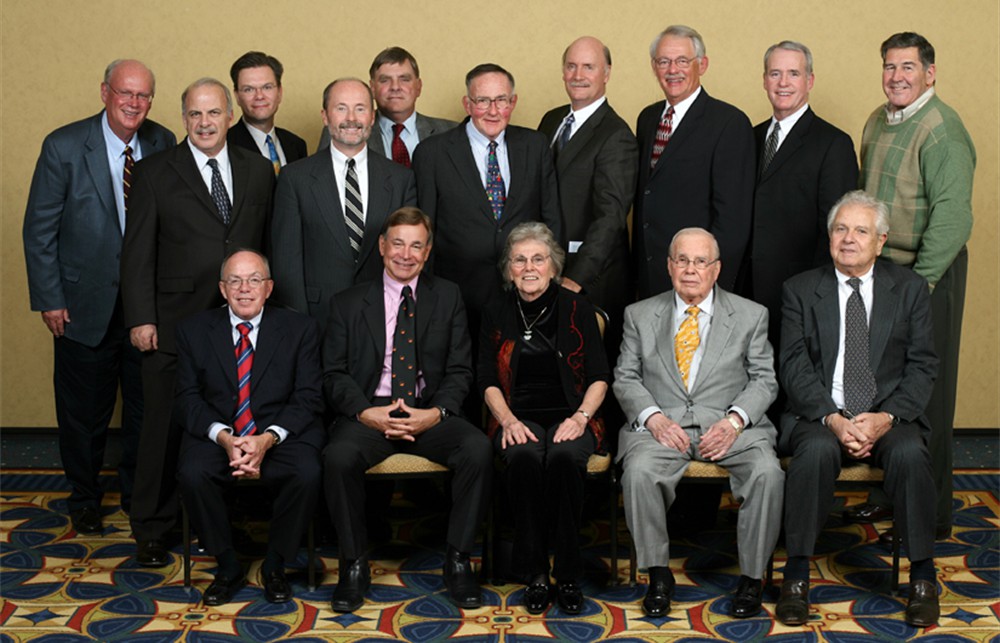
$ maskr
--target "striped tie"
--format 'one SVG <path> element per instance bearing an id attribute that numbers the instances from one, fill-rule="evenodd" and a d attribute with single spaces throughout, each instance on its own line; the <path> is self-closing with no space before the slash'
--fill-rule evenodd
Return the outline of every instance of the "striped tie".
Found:
<path id="1" fill-rule="evenodd" d="M 254 350 L 248 336 L 252 328 L 252 323 L 244 322 L 237 325 L 240 336 L 235 348 L 238 382 L 238 401 L 233 424 L 234 430 L 238 436 L 252 435 L 257 430 L 250 406 L 250 397 L 251 375 Z"/>
<path id="2" fill-rule="evenodd" d="M 266 137 L 265 142 L 268 149 L 269 158 L 273 166 L 275 175 L 278 176 L 281 170 L 281 166 L 280 159 L 277 153 L 277 151 L 271 136 L 268 134 Z"/>
<path id="3" fill-rule="evenodd" d="M 686 388 L 688 388 L 688 380 L 693 357 L 700 343 L 698 323 L 698 314 L 701 310 L 696 306 L 691 306 L 686 309 L 687 316 L 681 324 L 675 339 L 675 356 L 682 379 Z"/>
<path id="4" fill-rule="evenodd" d="M 656 134 L 654 144 L 652 149 L 650 167 L 651 169 L 655 168 L 661 155 L 665 148 L 672 134 L 672 121 L 674 113 L 674 108 L 672 106 L 667 109 L 666 113 L 660 122 Z"/>
<path id="5" fill-rule="evenodd" d="M 345 204 L 344 213 L 350 245 L 353 251 L 355 261 L 357 261 L 363 239 L 364 223 L 363 206 L 354 158 L 348 160 L 345 187 Z"/>
<path id="6" fill-rule="evenodd" d="M 132 174 L 134 163 L 133 151 L 131 147 L 126 144 L 124 151 L 123 189 L 124 206 L 127 213 L 128 208 L 129 198 L 132 180 Z"/>

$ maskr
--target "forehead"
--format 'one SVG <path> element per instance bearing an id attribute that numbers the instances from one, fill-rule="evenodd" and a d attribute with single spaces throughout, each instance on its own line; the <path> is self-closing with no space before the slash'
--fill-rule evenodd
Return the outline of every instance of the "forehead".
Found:
<path id="1" fill-rule="evenodd" d="M 909 62 L 923 66 L 920 62 L 919 51 L 917 47 L 908 47 L 906 48 L 895 48 L 887 50 L 885 60 L 886 63 L 902 64 Z"/>
<path id="2" fill-rule="evenodd" d="M 428 231 L 422 224 L 404 225 L 396 225 L 388 228 L 386 236 L 389 241 L 400 240 L 410 243 L 419 241 L 420 242 L 426 243 L 428 236 Z"/>
<path id="3" fill-rule="evenodd" d="M 215 85 L 203 85 L 192 89 L 188 93 L 185 108 L 188 109 L 196 105 L 201 108 L 208 109 L 215 107 L 225 108 L 226 101 L 224 91 L 219 87 Z"/>
<path id="4" fill-rule="evenodd" d="M 123 63 L 114 69 L 109 79 L 110 83 L 116 87 L 128 85 L 130 88 L 138 85 L 140 89 L 151 90 L 152 82 L 152 78 L 148 70 L 140 65 L 132 63 Z"/>
<path id="5" fill-rule="evenodd" d="M 806 59 L 804 54 L 798 51 L 781 49 L 775 49 L 768 58 L 767 67 L 769 71 L 773 69 L 797 69 L 804 72 L 806 66 Z"/>
<path id="6" fill-rule="evenodd" d="M 370 103 L 370 98 L 367 87 L 356 80 L 338 82 L 331 90 L 329 101 L 330 105 L 347 103 L 351 104 L 364 103 Z"/>
<path id="7" fill-rule="evenodd" d="M 247 252 L 240 252 L 233 255 L 227 262 L 224 271 L 224 275 L 234 275 L 251 274 L 255 272 L 262 274 L 265 272 L 264 264 L 260 257 L 253 253 Z"/>
<path id="8" fill-rule="evenodd" d="M 510 93 L 511 89 L 509 80 L 505 74 L 498 72 L 490 72 L 478 76 L 471 81 L 469 89 L 470 94 L 474 96 L 497 96 Z"/>
<path id="9" fill-rule="evenodd" d="M 695 57 L 695 51 L 694 44 L 691 38 L 683 36 L 665 35 L 659 42 L 656 49 L 657 56 L 665 55 L 673 57 L 682 55 L 691 58 Z"/>
<path id="10" fill-rule="evenodd" d="M 842 224 L 852 226 L 859 226 L 874 227 L 876 220 L 876 213 L 873 209 L 860 205 L 851 204 L 841 207 L 834 219 L 834 224 Z"/>
<path id="11" fill-rule="evenodd" d="M 548 248 L 547 246 L 542 240 L 532 239 L 526 239 L 512 245 L 511 250 L 512 255 L 530 255 L 547 252 Z"/>
<path id="12" fill-rule="evenodd" d="M 395 77 L 408 74 L 415 75 L 415 71 L 409 60 L 405 60 L 402 62 L 396 62 L 384 63 L 377 68 L 373 78 L 377 78 L 380 76 L 386 76 Z"/>
<path id="13" fill-rule="evenodd" d="M 710 258 L 714 253 L 714 247 L 711 239 L 707 234 L 691 233 L 678 237 L 675 241 L 674 250 L 674 254 L 678 256 L 683 255 L 689 257 L 701 257 Z"/>
<path id="14" fill-rule="evenodd" d="M 566 62 L 583 63 L 594 63 L 603 62 L 603 53 L 602 49 L 597 43 L 589 41 L 581 41 L 573 44 L 567 52 L 566 58 Z"/>
<path id="15" fill-rule="evenodd" d="M 268 66 L 261 66 L 242 69 L 238 74 L 238 85 L 254 83 L 265 83 L 269 82 L 276 83 L 276 77 L 273 70 Z"/>

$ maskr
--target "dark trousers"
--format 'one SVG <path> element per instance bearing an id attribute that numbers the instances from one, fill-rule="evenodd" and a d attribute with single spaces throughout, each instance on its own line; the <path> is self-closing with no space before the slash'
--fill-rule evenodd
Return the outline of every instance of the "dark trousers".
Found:
<path id="1" fill-rule="evenodd" d="M 241 492 L 262 494 L 261 502 L 266 502 L 273 494 L 272 511 L 268 535 L 268 549 L 279 553 L 287 562 L 295 559 L 302 537 L 314 513 L 321 480 L 320 455 L 316 448 L 291 438 L 267 451 L 262 462 L 260 482 L 271 490 L 271 494 L 259 487 L 249 487 Z M 177 477 L 183 501 L 202 545 L 213 557 L 233 548 L 230 523 L 224 493 L 238 483 L 239 478 L 232 477 L 225 449 L 210 441 L 185 436 Z"/>
<path id="2" fill-rule="evenodd" d="M 784 523 L 786 548 L 789 556 L 809 556 L 813 554 L 817 536 L 821 531 L 833 506 L 835 481 L 840 472 L 844 459 L 839 441 L 831 430 L 817 422 L 798 422 L 791 435 L 792 459 L 786 474 Z M 921 560 L 933 557 L 935 510 L 929 499 L 936 497 L 925 433 L 917 424 L 901 423 L 888 431 L 876 444 L 870 457 L 870 463 L 884 469 L 884 488 L 896 506 L 894 527 L 901 532 L 909 560 Z"/>
<path id="3" fill-rule="evenodd" d="M 142 369 L 144 410 L 137 462 L 137 471 L 130 520 L 135 540 L 140 543 L 155 539 L 163 539 L 177 521 L 179 507 L 176 492 L 176 476 L 178 456 L 183 430 L 173 419 L 173 405 L 177 355 L 155 351 L 142 356 Z"/>
<path id="4" fill-rule="evenodd" d="M 70 513 L 88 507 L 99 508 L 103 493 L 98 479 L 103 464 L 109 423 L 112 417 L 120 385 L 123 400 L 121 437 L 122 455 L 119 467 L 122 508 L 130 512 L 143 408 L 143 393 L 140 370 L 141 353 L 131 346 L 127 329 L 123 327 L 119 303 L 104 337 L 97 346 L 90 347 L 64 337 L 54 339 L 54 387 L 57 421 L 59 428 L 59 447 L 64 470 L 72 489 L 67 503 Z"/>
<path id="5" fill-rule="evenodd" d="M 338 534 L 341 559 L 351 560 L 365 556 L 367 549 L 367 534 L 365 516 L 365 470 L 395 453 L 407 453 L 424 457 L 436 463 L 447 466 L 452 472 L 452 504 L 447 536 L 448 544 L 466 554 L 473 548 L 488 497 L 492 470 L 492 450 L 488 439 L 482 431 L 461 417 L 450 417 L 419 435 L 414 442 L 387 439 L 378 431 L 367 427 L 352 418 L 340 417 L 329 429 L 329 441 L 323 453 L 324 490 L 331 517 Z"/>
<path id="6" fill-rule="evenodd" d="M 559 581 L 580 581 L 583 575 L 583 565 L 579 545 L 587 460 L 596 447 L 593 434 L 588 430 L 575 440 L 556 443 L 552 441 L 559 424 L 544 428 L 535 422 L 521 420 L 540 441 L 501 448 L 502 431 L 498 430 L 494 438 L 495 449 L 505 463 L 504 479 L 515 528 L 511 569 L 513 573 L 527 580 L 534 576 L 548 573 L 549 533 L 554 553 L 553 576 Z"/>

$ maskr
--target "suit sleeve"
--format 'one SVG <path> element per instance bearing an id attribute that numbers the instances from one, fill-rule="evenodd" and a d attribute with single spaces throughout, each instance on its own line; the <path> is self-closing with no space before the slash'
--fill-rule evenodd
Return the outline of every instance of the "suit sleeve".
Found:
<path id="1" fill-rule="evenodd" d="M 905 314 L 897 316 L 892 330 L 894 334 L 901 327 L 906 327 L 907 335 L 905 341 L 905 362 L 902 375 L 896 388 L 889 393 L 879 410 L 892 414 L 907 422 L 913 422 L 923 414 L 932 393 L 934 381 L 936 377 L 938 360 L 934 348 L 931 306 L 929 289 L 924 286 L 924 279 L 909 282 L 910 294 L 900 300 L 910 304 L 909 310 Z M 899 322 L 899 318 L 906 316 L 905 325 Z"/>
<path id="2" fill-rule="evenodd" d="M 59 263 L 59 232 L 66 201 L 68 186 L 58 147 L 51 137 L 46 137 L 33 175 L 24 219 L 22 232 L 29 287 L 31 310 L 44 311 L 61 309 L 67 306 L 62 286 Z"/>
<path id="3" fill-rule="evenodd" d="M 815 251 L 814 266 L 822 265 L 829 262 L 830 258 L 827 224 L 827 217 L 834 203 L 847 192 L 857 189 L 859 177 L 858 164 L 852 141 L 849 136 L 838 131 L 827 150 L 819 175 L 816 209 L 818 215 L 816 223 L 817 228 L 816 237 L 817 243 Z"/>
<path id="4" fill-rule="evenodd" d="M 724 289 L 732 291 L 750 233 L 755 177 L 755 146 L 751 124 L 745 115 L 738 112 L 722 124 L 723 130 L 718 138 L 719 144 L 713 154 L 711 198 L 712 218 L 711 231 L 721 247 L 722 267 L 718 283 Z"/>
<path id="5" fill-rule="evenodd" d="M 158 199 L 152 178 L 145 165 L 148 161 L 135 164 L 134 181 L 131 191 L 121 258 L 121 287 L 125 328 L 130 328 L 145 324 L 157 324 L 156 299 L 156 288 L 158 249 L 157 239 L 158 223 Z"/>
<path id="6" fill-rule="evenodd" d="M 174 412 L 186 431 L 196 438 L 206 438 L 210 427 L 215 421 L 231 427 L 232 419 L 219 412 L 204 398 L 204 369 L 199 366 L 199 358 L 212 357 L 209 347 L 195 345 L 190 328 L 190 324 L 180 324 L 176 331 L 177 358 Z"/>
<path id="7" fill-rule="evenodd" d="M 748 381 L 744 388 L 730 404 L 744 410 L 750 418 L 752 424 L 757 424 L 764 416 L 766 411 L 777 396 L 778 386 L 775 374 L 773 350 L 767 338 L 768 330 L 768 310 L 761 307 L 749 339 L 746 349 L 745 365 Z"/>
<path id="8" fill-rule="evenodd" d="M 642 411 L 651 407 L 659 408 L 659 404 L 651 392 L 644 387 L 643 379 L 642 342 L 634 315 L 634 307 L 629 307 L 625 309 L 624 319 L 623 338 L 618 362 L 614 372 L 613 390 L 625 415 L 628 424 L 634 421 Z"/>
<path id="9" fill-rule="evenodd" d="M 275 195 L 275 203 L 271 226 L 272 249 L 271 253 L 272 273 L 276 289 L 275 297 L 278 302 L 300 312 L 308 313 L 304 272 L 302 220 L 298 195 L 293 178 L 286 174 L 279 179 Z"/>
<path id="10" fill-rule="evenodd" d="M 464 304 L 456 286 L 452 300 L 452 307 L 447 313 L 446 319 L 450 322 L 449 336 L 449 344 L 446 349 L 444 374 L 441 382 L 428 404 L 432 406 L 443 406 L 453 412 L 459 412 L 472 385 L 473 375 L 470 339 Z"/>
<path id="11" fill-rule="evenodd" d="M 334 295 L 330 302 L 330 311 L 326 326 L 322 350 L 323 377 L 325 399 L 332 410 L 338 415 L 353 417 L 371 406 L 369 399 L 350 371 L 350 347 L 349 320 L 346 316 L 351 313 L 343 305 L 342 297 Z"/>
<path id="12" fill-rule="evenodd" d="M 809 421 L 818 421 L 823 417 L 838 411 L 838 407 L 833 400 L 829 386 L 825 383 L 821 363 L 813 361 L 809 348 L 808 336 L 806 327 L 808 311 L 800 294 L 801 289 L 792 287 L 786 282 L 783 286 L 781 340 L 779 359 L 779 371 L 781 384 L 788 397 L 788 408 L 790 412 Z"/>
<path id="13" fill-rule="evenodd" d="M 311 318 L 302 319 L 303 328 L 301 333 L 288 335 L 297 339 L 297 344 L 291 348 L 294 356 L 293 382 L 290 395 L 285 403 L 278 411 L 271 423 L 285 429 L 292 435 L 301 436 L 303 432 L 318 426 L 318 419 L 323 410 L 322 371 L 320 364 L 318 331 L 316 322 Z M 267 427 L 260 427 L 261 431 Z"/>
<path id="14" fill-rule="evenodd" d="M 638 162 L 638 146 L 634 137 L 627 128 L 623 127 L 608 139 L 595 159 L 592 189 L 593 215 L 587 232 L 572 268 L 566 275 L 587 289 L 600 277 L 608 262 L 614 255 L 613 249 L 627 226 L 627 218 L 635 192 Z"/>

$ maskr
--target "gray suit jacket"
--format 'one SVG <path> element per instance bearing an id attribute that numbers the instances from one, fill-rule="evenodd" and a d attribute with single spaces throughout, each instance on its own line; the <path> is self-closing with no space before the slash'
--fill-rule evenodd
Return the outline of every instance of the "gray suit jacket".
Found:
<path id="1" fill-rule="evenodd" d="M 624 336 L 621 353 L 615 372 L 614 391 L 628 421 L 633 423 L 643 410 L 654 406 L 682 426 L 706 429 L 723 417 L 731 406 L 740 407 L 748 414 L 752 429 L 770 432 L 772 440 L 776 429 L 764 414 L 777 395 L 772 349 L 767 340 L 768 313 L 764 307 L 716 287 L 714 313 L 693 390 L 686 391 L 676 363 L 673 338 L 674 290 L 669 291 L 631 305 L 625 311 Z M 692 418 L 684 419 L 689 412 Z"/>
<path id="2" fill-rule="evenodd" d="M 446 119 L 431 117 L 416 113 L 416 125 L 419 142 L 422 142 L 434 135 L 439 134 L 456 126 L 457 122 Z M 381 132 L 378 128 L 377 120 L 368 141 L 369 149 L 391 159 L 391 152 L 387 153 L 384 147 Z M 330 144 L 330 138 L 329 131 L 324 127 L 322 132 L 317 151 L 326 149 Z"/>
<path id="3" fill-rule="evenodd" d="M 66 337 L 88 346 L 96 346 L 105 335 L 119 294 L 119 261 L 122 245 L 122 235 L 101 123 L 102 113 L 61 127 L 46 137 L 34 172 L 23 224 L 23 241 L 32 311 L 68 309 L 72 321 L 65 328 Z M 169 130 L 147 119 L 137 133 L 144 158 L 175 145 L 176 139 Z"/>
<path id="4" fill-rule="evenodd" d="M 316 319 L 321 327 L 326 323 L 331 296 L 355 284 L 373 279 L 381 274 L 383 265 L 378 248 L 378 237 L 389 214 L 402 206 L 416 205 L 416 186 L 413 171 L 376 154 L 368 154 L 368 193 L 365 203 L 366 219 L 362 245 L 357 262 L 350 247 L 330 151 L 326 149 L 286 167 L 281 172 L 276 190 L 272 232 L 271 268 L 275 283 L 277 300 Z"/>

